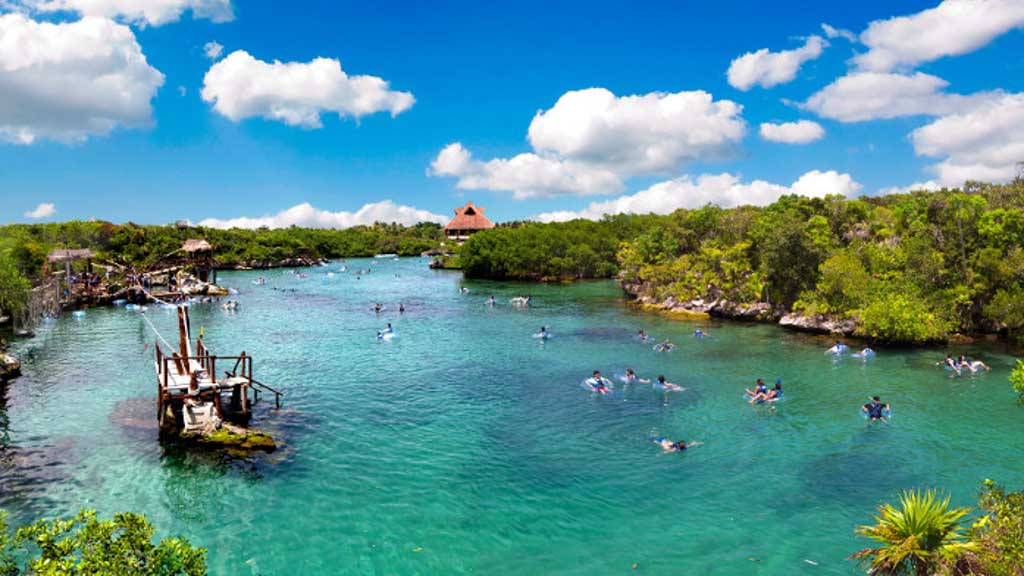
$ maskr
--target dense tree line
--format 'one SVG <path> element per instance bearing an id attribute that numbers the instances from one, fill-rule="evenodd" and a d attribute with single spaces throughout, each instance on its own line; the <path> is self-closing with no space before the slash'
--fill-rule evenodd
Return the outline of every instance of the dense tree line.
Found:
<path id="1" fill-rule="evenodd" d="M 962 188 L 853 199 L 785 196 L 769 206 L 725 209 L 711 206 L 659 216 L 614 216 L 595 223 L 580 220 L 558 224 L 527 223 L 508 225 L 474 235 L 461 250 L 462 269 L 471 277 L 515 279 L 620 277 L 629 290 L 657 301 L 720 300 L 742 303 L 768 303 L 782 311 L 855 320 L 858 334 L 883 340 L 913 342 L 943 340 L 951 334 L 981 331 L 1007 332 L 1018 338 L 1024 335 L 1024 180 L 1002 185 L 969 183 Z"/>
<path id="2" fill-rule="evenodd" d="M 433 223 L 422 223 L 411 227 L 380 223 L 370 226 L 357 226 L 341 230 L 296 228 L 247 230 L 243 229 L 223 230 L 197 227 L 117 225 L 106 222 L 72 222 L 0 226 L 0 315 L 18 312 L 23 307 L 30 282 L 40 279 L 49 251 L 56 248 L 90 248 L 100 260 L 143 269 L 175 262 L 177 251 L 188 238 L 206 239 L 213 245 L 215 258 L 221 267 L 232 267 L 237 265 L 270 266 L 287 259 L 302 258 L 306 259 L 361 257 L 382 253 L 416 255 L 439 246 L 443 239 L 442 227 Z"/>

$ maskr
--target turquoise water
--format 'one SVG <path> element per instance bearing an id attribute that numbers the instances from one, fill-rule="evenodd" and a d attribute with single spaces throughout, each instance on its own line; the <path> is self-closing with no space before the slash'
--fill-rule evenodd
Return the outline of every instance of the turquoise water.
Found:
<path id="1" fill-rule="evenodd" d="M 869 518 L 875 504 L 908 487 L 944 487 L 958 503 L 970 504 L 984 477 L 1024 488 L 1022 413 L 1006 381 L 1013 359 L 995 347 L 955 348 L 992 364 L 992 372 L 954 380 L 933 364 L 945 350 L 883 350 L 870 362 L 825 357 L 826 340 L 759 325 L 680 322 L 626 308 L 613 282 L 544 286 L 470 282 L 451 272 L 430 271 L 422 260 L 380 261 L 369 276 L 325 275 L 340 265 L 307 270 L 308 279 L 273 270 L 265 287 L 250 284 L 259 273 L 221 273 L 221 282 L 242 289 L 237 314 L 212 305 L 195 305 L 191 316 L 216 354 L 253 353 L 256 377 L 287 392 L 281 412 L 265 401 L 258 422 L 284 444 L 275 454 L 242 460 L 179 452 L 156 441 L 152 335 L 138 315 L 119 309 L 90 310 L 85 318 L 57 320 L 14 348 L 25 362 L 25 375 L 10 386 L 0 407 L 0 504 L 18 519 L 69 514 L 86 505 L 107 514 L 124 510 L 145 512 L 164 534 L 181 534 L 208 548 L 212 574 L 854 574 L 856 569 L 845 557 L 863 546 L 852 529 Z M 628 367 L 649 378 L 661 373 L 689 390 L 665 395 L 645 386 L 618 387 L 612 396 L 593 396 L 578 385 L 595 368 L 609 375 Z M 774 408 L 748 406 L 741 391 L 757 377 L 784 379 L 788 399 Z M 856 410 L 875 392 L 894 404 L 893 424 L 868 429 Z M 653 434 L 705 443 L 684 454 L 664 454 L 647 440 Z M 630 337 L 640 327 L 681 347 L 663 355 Z M 148 315 L 167 337 L 175 332 L 174 313 L 151 309 Z M 512 309 L 507 298 L 527 291 L 535 296 L 532 309 Z M 390 319 L 400 336 L 379 344 L 373 335 Z M 543 324 L 557 337 L 544 343 L 530 337 Z M 696 326 L 713 333 L 704 341 L 688 336 Z M 384 302 L 390 310 L 375 316 L 373 302 Z M 497 295 L 498 308 L 483 305 L 487 294 Z M 409 308 L 403 316 L 392 312 L 400 300 Z M 350 261 L 349 268 L 366 268 L 370 262 Z"/>

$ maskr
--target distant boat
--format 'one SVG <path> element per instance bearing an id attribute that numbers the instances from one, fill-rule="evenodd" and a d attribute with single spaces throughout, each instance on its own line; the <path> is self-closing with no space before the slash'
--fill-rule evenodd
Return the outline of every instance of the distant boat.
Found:
<path id="1" fill-rule="evenodd" d="M 378 254 L 374 255 L 374 258 L 381 259 L 385 259 L 389 258 L 398 259 L 398 255 L 393 253 L 389 253 L 385 254 Z"/>

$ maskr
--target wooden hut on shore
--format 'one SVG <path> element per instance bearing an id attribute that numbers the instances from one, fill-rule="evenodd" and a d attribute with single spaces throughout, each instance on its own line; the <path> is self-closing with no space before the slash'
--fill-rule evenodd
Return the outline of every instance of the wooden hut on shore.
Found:
<path id="1" fill-rule="evenodd" d="M 183 244 L 180 250 L 186 254 L 188 265 L 192 270 L 197 279 L 205 283 L 216 284 L 216 271 L 212 245 L 204 239 L 187 239 Z"/>
<path id="2" fill-rule="evenodd" d="M 450 240 L 461 243 L 468 239 L 471 235 L 480 231 L 496 227 L 484 214 L 484 207 L 474 206 L 472 202 L 467 202 L 466 206 L 454 208 L 455 216 L 444 228 L 445 236 Z"/>
<path id="3" fill-rule="evenodd" d="M 94 273 L 93 268 L 94 253 L 88 249 L 65 249 L 52 250 L 47 257 L 47 265 L 51 275 L 56 279 L 56 299 L 58 303 L 65 304 L 73 302 L 78 296 L 89 295 L 100 292 L 103 288 L 104 277 Z M 85 269 L 81 272 L 74 270 L 73 263 L 85 261 Z"/>

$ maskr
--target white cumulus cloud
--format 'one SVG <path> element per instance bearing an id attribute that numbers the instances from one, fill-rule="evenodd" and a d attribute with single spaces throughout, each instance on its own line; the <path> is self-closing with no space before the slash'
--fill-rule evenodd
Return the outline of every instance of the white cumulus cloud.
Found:
<path id="1" fill-rule="evenodd" d="M 542 213 L 535 219 L 545 222 L 570 220 L 580 218 L 597 220 L 606 215 L 626 213 L 643 214 L 649 213 L 667 214 L 681 208 L 697 208 L 709 204 L 730 207 L 742 205 L 766 205 L 785 195 L 796 194 L 812 197 L 823 197 L 827 195 L 854 196 L 862 187 L 848 174 L 831 171 L 823 172 L 816 170 L 804 174 L 790 186 L 776 184 L 761 180 L 743 182 L 738 176 L 726 173 L 714 175 L 702 175 L 696 179 L 686 176 L 659 183 L 639 192 L 605 201 L 593 202 L 581 211 L 559 211 Z"/>
<path id="2" fill-rule="evenodd" d="M 623 189 L 623 179 L 633 176 L 671 172 L 684 163 L 727 158 L 746 132 L 746 124 L 741 116 L 742 107 L 728 100 L 715 101 L 711 95 L 702 91 L 663 93 L 618 97 L 602 87 L 564 93 L 551 109 L 537 112 L 529 127 L 528 138 L 534 150 L 508 158 L 475 160 L 461 143 L 450 144 L 439 153 L 428 170 L 429 175 L 457 177 L 459 188 L 512 192 L 516 199 L 566 194 L 583 196 L 618 193 Z"/>
<path id="3" fill-rule="evenodd" d="M 842 38 L 850 42 L 856 42 L 858 39 L 854 33 L 848 30 L 836 28 L 826 23 L 822 23 L 821 27 L 828 39 Z"/>
<path id="4" fill-rule="evenodd" d="M 204 101 L 212 103 L 214 110 L 234 121 L 257 116 L 309 129 L 322 127 L 321 113 L 334 112 L 340 117 L 352 116 L 356 118 L 385 110 L 394 116 L 410 108 L 415 100 L 411 93 L 390 90 L 388 82 L 376 76 L 348 76 L 337 59 L 317 58 L 307 63 L 297 62 L 267 62 L 256 59 L 243 50 L 237 50 L 211 66 L 205 77 L 201 95 Z"/>
<path id="5" fill-rule="evenodd" d="M 257 217 L 238 217 L 225 220 L 210 218 L 198 222 L 200 226 L 223 229 L 236 228 L 254 229 L 263 227 L 270 228 L 284 228 L 292 226 L 314 228 L 334 228 L 339 229 L 362 225 L 371 225 L 377 222 L 411 225 L 422 222 L 446 223 L 448 219 L 444 216 L 385 200 L 380 202 L 366 204 L 354 212 L 344 211 L 332 212 L 319 209 L 308 203 L 302 203 L 272 215 Z"/>
<path id="6" fill-rule="evenodd" d="M 54 203 L 41 203 L 34 209 L 24 213 L 24 217 L 32 219 L 41 219 L 50 217 L 56 213 L 56 209 Z"/>
<path id="7" fill-rule="evenodd" d="M 860 69 L 878 71 L 908 68 L 943 57 L 969 53 L 987 44 L 992 40 L 1012 29 L 1024 26 L 1024 3 L 1020 0 L 945 0 L 936 7 L 907 16 L 901 16 L 872 22 L 859 38 L 870 50 L 854 57 L 854 62 Z"/>
<path id="8" fill-rule="evenodd" d="M 825 134 L 824 128 L 816 122 L 805 120 L 778 124 L 772 123 L 762 123 L 759 130 L 760 136 L 766 140 L 776 142 L 794 144 L 804 144 L 821 139 Z"/>
<path id="9" fill-rule="evenodd" d="M 450 176 L 458 178 L 457 187 L 461 189 L 485 190 L 511 192 L 516 199 L 554 196 L 564 194 L 584 196 L 616 193 L 623 189 L 622 180 L 613 172 L 586 164 L 528 153 L 523 153 L 508 159 L 493 159 L 485 162 L 472 159 L 471 153 L 459 143 L 453 143 L 443 149 L 431 164 L 428 173 L 437 176 Z"/>
<path id="10" fill-rule="evenodd" d="M 766 88 L 792 81 L 804 63 L 818 58 L 829 42 L 817 35 L 811 35 L 806 40 L 804 45 L 796 49 L 777 52 L 771 52 L 766 48 L 740 56 L 732 61 L 727 72 L 727 78 L 730 85 L 745 92 L 756 85 Z"/>
<path id="11" fill-rule="evenodd" d="M 232 20 L 234 16 L 230 0 L 30 0 L 26 2 L 33 9 L 45 12 L 60 11 L 72 11 L 81 15 L 124 20 L 141 26 L 150 25 L 155 26 L 178 21 L 184 12 L 191 11 L 194 18 L 210 19 L 215 22 L 223 22 Z"/>
<path id="12" fill-rule="evenodd" d="M 70 23 L 37 22 L 18 13 L 0 15 L 0 139 L 22 144 L 30 144 L 41 138 L 66 142 L 84 141 L 89 135 L 105 135 L 119 125 L 135 127 L 151 124 L 151 101 L 164 80 L 163 74 L 148 64 L 131 29 L 106 19 L 86 18 Z"/>
<path id="13" fill-rule="evenodd" d="M 653 93 L 618 97 L 604 87 L 566 92 L 551 109 L 537 113 L 529 126 L 528 139 L 537 153 L 549 152 L 567 158 L 629 173 L 644 173 L 670 170 L 685 162 L 713 159 L 728 154 L 730 147 L 745 136 L 746 126 L 741 117 L 742 106 L 728 100 L 714 100 L 711 94 L 703 91 L 684 91 L 676 93 Z"/>
<path id="14" fill-rule="evenodd" d="M 940 115 L 979 105 L 994 98 L 998 93 L 984 92 L 968 95 L 951 94 L 944 91 L 949 82 L 938 77 L 920 72 L 909 74 L 870 72 L 854 72 L 841 77 L 811 96 L 800 106 L 816 113 L 820 116 L 845 122 L 856 122 L 919 115 Z"/>
<path id="15" fill-rule="evenodd" d="M 209 59 L 213 60 L 217 60 L 222 55 L 224 46 L 215 41 L 212 41 L 205 43 L 203 47 L 204 53 Z"/>
<path id="16" fill-rule="evenodd" d="M 1024 93 L 1004 95 L 980 106 L 957 113 L 949 114 L 913 131 L 910 138 L 918 155 L 945 158 L 932 168 L 940 184 L 959 187 L 965 180 L 1007 181 L 1017 175 L 1018 163 L 1024 160 Z"/>
<path id="17" fill-rule="evenodd" d="M 886 195 L 907 193 L 917 191 L 935 191 L 940 189 L 941 187 L 938 183 L 933 180 L 926 180 L 928 181 L 916 182 L 906 186 L 894 186 L 880 189 L 877 195 Z"/>

